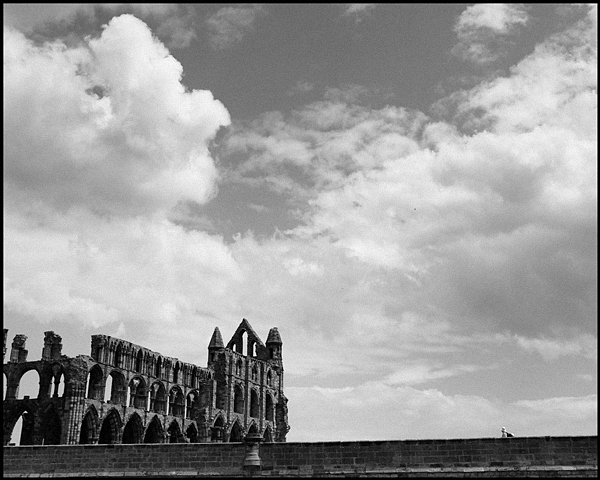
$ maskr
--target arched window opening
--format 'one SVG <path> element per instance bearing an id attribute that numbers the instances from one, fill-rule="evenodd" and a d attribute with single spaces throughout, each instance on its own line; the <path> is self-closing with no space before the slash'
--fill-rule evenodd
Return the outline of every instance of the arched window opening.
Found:
<path id="1" fill-rule="evenodd" d="M 169 393 L 169 414 L 176 416 L 184 416 L 184 397 L 182 392 L 179 387 L 173 387 Z"/>
<path id="2" fill-rule="evenodd" d="M 265 416 L 266 420 L 271 421 L 273 421 L 274 415 L 273 410 L 273 402 L 272 398 L 270 394 L 266 394 L 265 411 Z"/>
<path id="3" fill-rule="evenodd" d="M 64 395 L 64 391 L 65 383 L 64 378 L 63 367 L 59 364 L 54 364 L 52 367 L 52 397 L 59 397 Z"/>
<path id="4" fill-rule="evenodd" d="M 92 406 L 85 415 L 81 425 L 79 444 L 91 444 L 95 443 L 96 438 L 98 434 L 98 416 L 96 411 Z"/>
<path id="5" fill-rule="evenodd" d="M 28 370 L 25 374 L 21 376 L 17 390 L 17 399 L 22 399 L 28 396 L 29 398 L 33 399 L 38 398 L 38 394 L 40 389 L 40 378 L 38 372 L 34 369 Z"/>
<path id="6" fill-rule="evenodd" d="M 176 420 L 173 420 L 169 426 L 167 431 L 169 440 L 169 443 L 181 443 L 185 442 L 178 423 Z"/>
<path id="7" fill-rule="evenodd" d="M 5 373 L 3 373 L 3 399 L 6 400 L 7 388 L 7 378 Z"/>
<path id="8" fill-rule="evenodd" d="M 163 385 L 159 382 L 155 382 L 152 386 L 150 394 L 151 395 L 150 404 L 150 410 L 157 413 L 165 414 L 167 405 L 166 391 Z"/>
<path id="9" fill-rule="evenodd" d="M 192 369 L 192 371 L 191 376 L 192 376 L 191 380 L 191 384 L 192 388 L 196 388 L 198 387 L 197 372 L 197 368 L 195 365 Z"/>
<path id="10" fill-rule="evenodd" d="M 263 442 L 273 442 L 272 435 L 270 427 L 267 427 L 263 435 Z"/>
<path id="11" fill-rule="evenodd" d="M 259 401 L 258 396 L 255 390 L 251 388 L 250 409 L 250 416 L 255 418 L 259 417 Z"/>
<path id="12" fill-rule="evenodd" d="M 120 368 L 123 366 L 123 347 L 121 343 L 120 342 L 117 346 L 115 353 L 114 363 L 115 367 Z"/>
<path id="13" fill-rule="evenodd" d="M 211 430 L 211 442 L 223 442 L 224 422 L 223 417 L 219 415 L 215 421 Z"/>
<path id="14" fill-rule="evenodd" d="M 258 379 L 258 368 L 256 364 L 252 367 L 252 381 L 255 381 L 255 383 Z"/>
<path id="15" fill-rule="evenodd" d="M 248 356 L 253 357 L 255 357 L 255 349 L 256 345 L 254 341 L 250 341 L 249 339 L 248 350 Z"/>
<path id="16" fill-rule="evenodd" d="M 129 406 L 141 409 L 147 409 L 147 397 L 146 386 L 144 380 L 140 377 L 134 377 L 130 382 L 129 386 L 130 392 L 130 397 Z"/>
<path id="17" fill-rule="evenodd" d="M 190 443 L 198 443 L 198 432 L 196 427 L 193 423 L 187 428 L 186 433 L 186 435 L 189 440 Z"/>
<path id="18" fill-rule="evenodd" d="M 173 383 L 179 383 L 179 379 L 180 365 L 178 361 L 175 365 L 175 367 L 173 373 Z"/>
<path id="19" fill-rule="evenodd" d="M 243 414 L 244 412 L 244 394 L 243 390 L 241 386 L 236 384 L 234 388 L 234 412 L 237 413 Z"/>
<path id="20" fill-rule="evenodd" d="M 101 368 L 96 364 L 90 371 L 88 377 L 88 385 L 87 398 L 97 400 L 104 400 L 104 389 L 102 384 L 103 378 L 103 373 Z"/>
<path id="21" fill-rule="evenodd" d="M 33 438 L 34 418 L 33 414 L 25 410 L 19 417 L 13 428 L 9 442 L 17 446 L 24 445 L 33 445 Z"/>
<path id="22" fill-rule="evenodd" d="M 135 370 L 140 373 L 144 373 L 144 358 L 143 351 L 140 349 L 137 354 L 136 359 L 136 365 Z"/>
<path id="23" fill-rule="evenodd" d="M 225 406 L 227 396 L 226 389 L 227 391 L 227 386 L 226 382 L 222 380 L 218 380 L 216 386 L 217 389 L 216 394 L 216 408 L 221 409 L 226 409 L 226 404 Z"/>
<path id="24" fill-rule="evenodd" d="M 199 412 L 200 400 L 199 393 L 195 390 L 188 394 L 186 404 L 186 418 L 195 419 L 197 418 Z"/>
<path id="25" fill-rule="evenodd" d="M 229 442 L 242 442 L 243 440 L 243 436 L 242 429 L 239 423 L 240 422 L 235 421 L 231 429 L 231 431 L 229 437 Z"/>
<path id="26" fill-rule="evenodd" d="M 98 444 L 114 444 L 119 443 L 119 433 L 122 423 L 119 415 L 117 411 L 113 408 L 108 414 L 105 418 L 102 424 L 99 435 Z"/>
<path id="27" fill-rule="evenodd" d="M 160 378 L 162 377 L 162 361 L 161 357 L 158 357 L 158 358 L 155 365 L 155 377 Z"/>
<path id="28" fill-rule="evenodd" d="M 270 370 L 269 370 L 267 374 L 267 384 L 268 386 L 272 386 L 273 382 L 272 379 L 272 374 Z"/>
<path id="29" fill-rule="evenodd" d="M 49 405 L 44 411 L 42 419 L 42 430 L 43 434 L 42 445 L 59 445 L 61 438 L 61 423 L 60 418 L 53 405 Z"/>
<path id="30" fill-rule="evenodd" d="M 239 376 L 243 376 L 243 363 L 241 359 L 238 359 L 236 362 L 235 367 L 236 365 L 236 375 Z"/>
<path id="31" fill-rule="evenodd" d="M 116 371 L 112 371 L 109 376 L 111 388 L 110 389 L 110 399 L 111 403 L 118 404 L 126 404 L 127 400 L 127 389 L 125 381 L 125 377 L 120 372 Z M 108 385 L 106 389 L 108 389 Z"/>
<path id="32" fill-rule="evenodd" d="M 236 347 L 236 351 L 241 354 L 243 355 L 247 355 L 247 338 L 248 336 L 246 331 L 245 330 L 240 333 L 238 345 L 237 343 Z"/>
<path id="33" fill-rule="evenodd" d="M 113 401 L 111 400 L 113 389 L 113 375 L 111 374 L 107 376 L 103 395 L 103 400 L 104 402 Z"/>
<path id="34" fill-rule="evenodd" d="M 142 421 L 140 417 L 136 412 L 130 418 L 125 426 L 123 433 L 122 444 L 135 444 L 142 443 L 143 431 L 143 426 Z"/>
<path id="35" fill-rule="evenodd" d="M 155 415 L 152 420 L 148 426 L 144 438 L 144 443 L 163 443 L 163 430 L 159 420 Z"/>
<path id="36" fill-rule="evenodd" d="M 255 435 L 259 433 L 258 430 L 256 423 L 253 422 L 249 428 L 248 429 L 248 435 Z"/>

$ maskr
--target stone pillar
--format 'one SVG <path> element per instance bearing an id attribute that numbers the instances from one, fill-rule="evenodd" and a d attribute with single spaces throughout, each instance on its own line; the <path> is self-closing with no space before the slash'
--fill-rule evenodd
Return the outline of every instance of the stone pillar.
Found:
<path id="1" fill-rule="evenodd" d="M 259 433 L 251 433 L 244 438 L 245 448 L 245 454 L 243 470 L 244 476 L 253 476 L 256 474 L 260 474 L 261 468 L 261 460 L 259 455 L 260 451 L 259 445 L 262 438 Z"/>
<path id="2" fill-rule="evenodd" d="M 62 345 L 62 340 L 61 336 L 57 335 L 52 331 L 46 331 L 45 334 L 44 343 L 44 347 L 42 353 L 42 360 L 50 361 L 53 360 L 59 360 L 61 355 Z"/>
<path id="3" fill-rule="evenodd" d="M 11 353 L 10 358 L 10 362 L 19 363 L 26 362 L 27 358 L 28 352 L 25 348 L 25 345 L 27 338 L 24 334 L 19 334 L 14 337 L 12 345 Z"/>

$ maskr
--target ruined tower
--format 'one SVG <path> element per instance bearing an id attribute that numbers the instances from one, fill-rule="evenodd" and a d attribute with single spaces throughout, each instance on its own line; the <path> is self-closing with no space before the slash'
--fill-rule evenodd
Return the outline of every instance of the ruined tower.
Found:
<path id="1" fill-rule="evenodd" d="M 208 345 L 208 360 L 206 368 L 187 363 L 120 339 L 104 335 L 92 335 L 90 355 L 79 355 L 73 359 L 62 354 L 62 338 L 51 331 L 45 333 L 41 360 L 28 361 L 24 335 L 17 335 L 13 341 L 9 359 L 4 368 L 7 389 L 3 404 L 4 444 L 78 444 L 239 442 L 249 434 L 260 435 L 265 442 L 285 442 L 288 430 L 287 403 L 283 390 L 282 342 L 276 327 L 270 330 L 265 345 L 247 320 L 243 319 L 228 343 L 224 344 L 220 329 L 216 327 Z M 39 375 L 39 392 L 36 398 L 22 398 L 17 391 L 23 374 L 33 370 Z M 22 422 L 20 438 L 11 438 L 14 426 L 20 418 Z M 4 355 L 8 331 L 5 330 Z"/>

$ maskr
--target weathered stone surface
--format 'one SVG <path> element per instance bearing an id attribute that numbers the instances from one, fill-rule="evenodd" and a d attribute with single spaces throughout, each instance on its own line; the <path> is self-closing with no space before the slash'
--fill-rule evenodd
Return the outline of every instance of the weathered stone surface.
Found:
<path id="1" fill-rule="evenodd" d="M 3 407 L 3 442 L 25 445 L 74 444 L 169 443 L 229 442 L 242 440 L 248 432 L 257 433 L 267 442 L 286 440 L 285 435 L 289 429 L 287 422 L 287 399 L 283 392 L 283 365 L 280 353 L 274 359 L 247 320 L 243 319 L 226 348 L 217 327 L 209 345 L 208 367 L 193 365 L 117 338 L 104 335 L 93 335 L 91 341 L 91 353 L 73 358 L 61 354 L 63 339 L 52 331 L 45 332 L 41 361 L 26 361 L 25 335 L 17 335 L 13 343 L 9 362 L 2 365 L 8 382 Z M 38 372 L 40 389 L 36 398 L 19 398 L 18 389 L 22 376 L 30 370 Z M 21 439 L 10 439 L 16 422 L 23 417 Z M 4 329 L 5 349 L 8 332 Z"/>

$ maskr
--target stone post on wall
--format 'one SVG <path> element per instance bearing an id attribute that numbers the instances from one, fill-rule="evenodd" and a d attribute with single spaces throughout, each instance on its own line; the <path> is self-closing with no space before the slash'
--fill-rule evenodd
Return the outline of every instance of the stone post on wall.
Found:
<path id="1" fill-rule="evenodd" d="M 251 433 L 246 436 L 244 440 L 245 446 L 245 454 L 243 470 L 244 476 L 252 476 L 261 472 L 261 460 L 259 454 L 259 444 L 262 439 L 259 433 Z"/>

